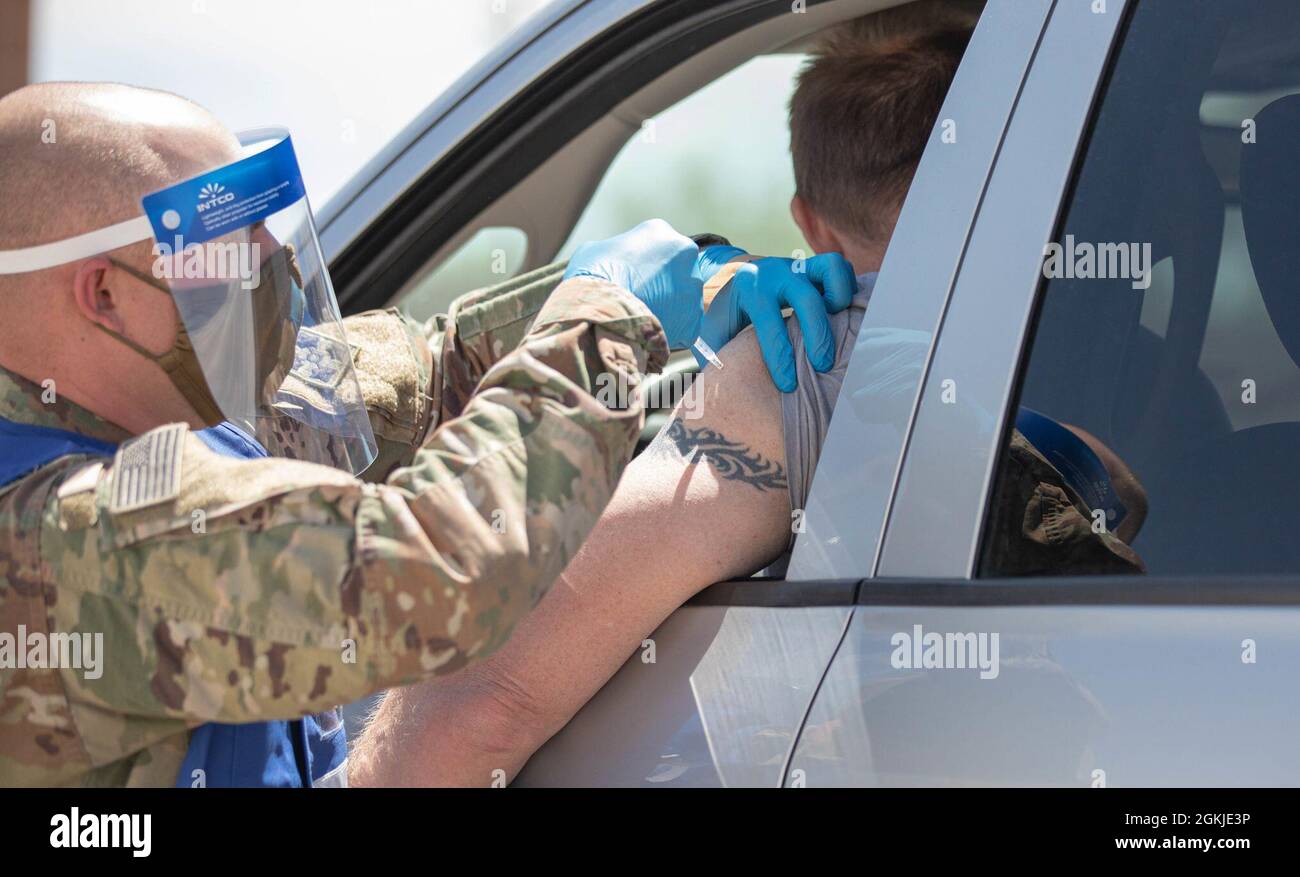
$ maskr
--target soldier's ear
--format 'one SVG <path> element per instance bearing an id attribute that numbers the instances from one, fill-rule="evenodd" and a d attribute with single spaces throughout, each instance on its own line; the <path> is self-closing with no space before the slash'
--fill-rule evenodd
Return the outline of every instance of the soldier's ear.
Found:
<path id="1" fill-rule="evenodd" d="M 125 282 L 127 278 L 126 272 L 114 271 L 112 263 L 105 256 L 97 256 L 78 263 L 73 278 L 73 300 L 80 314 L 89 321 L 118 333 L 122 333 L 123 325 L 117 296 L 109 281 Z"/>

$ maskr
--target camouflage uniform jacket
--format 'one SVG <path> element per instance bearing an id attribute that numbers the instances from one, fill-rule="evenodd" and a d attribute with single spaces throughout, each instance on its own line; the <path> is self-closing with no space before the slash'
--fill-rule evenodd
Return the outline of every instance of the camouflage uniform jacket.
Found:
<path id="1" fill-rule="evenodd" d="M 163 500 L 132 510 L 115 507 L 115 478 L 132 452 L 171 426 L 136 437 L 62 398 L 44 405 L 41 386 L 0 369 L 0 417 L 122 443 L 116 456 L 66 455 L 0 489 L 0 785 L 171 785 L 184 755 L 190 729 L 202 723 L 295 718 L 429 675 L 450 672 L 495 650 L 573 556 L 607 502 L 637 439 L 644 413 L 635 397 L 602 405 L 592 393 L 600 374 L 625 373 L 632 387 L 667 360 L 661 326 L 640 302 L 610 284 L 583 278 L 555 286 L 555 270 L 542 270 L 513 283 L 467 296 L 423 327 L 391 311 L 349 317 L 347 329 L 380 449 L 380 483 L 365 483 L 331 468 L 287 459 L 245 460 L 218 456 L 185 430 L 178 443 L 179 483 Z M 103 635 L 99 672 L 51 666 L 66 634 Z M 50 655 L 30 649 L 16 665 L 15 653 L 44 638 Z"/>

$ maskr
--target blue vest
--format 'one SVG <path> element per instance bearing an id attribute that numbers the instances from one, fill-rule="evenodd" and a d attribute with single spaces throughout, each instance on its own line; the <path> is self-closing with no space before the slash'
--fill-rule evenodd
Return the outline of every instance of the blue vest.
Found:
<path id="1" fill-rule="evenodd" d="M 285 720 L 239 724 L 208 723 L 192 730 L 188 751 L 176 781 L 177 787 L 301 787 L 315 784 L 334 785 L 346 780 L 346 736 L 339 710 L 291 721 Z M 59 458 L 71 454 L 113 455 L 117 448 L 113 444 L 63 430 L 22 424 L 0 418 L 0 488 Z M 251 459 L 268 456 L 265 450 L 253 439 L 229 423 L 194 433 L 213 451 L 227 456 Z"/>

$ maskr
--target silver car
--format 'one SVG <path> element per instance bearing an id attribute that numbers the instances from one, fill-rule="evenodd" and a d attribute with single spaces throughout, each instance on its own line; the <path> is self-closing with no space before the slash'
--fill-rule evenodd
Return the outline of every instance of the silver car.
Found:
<path id="1" fill-rule="evenodd" d="M 925 368 L 911 379 L 912 410 L 902 428 L 878 423 L 851 402 L 868 377 L 864 359 L 852 359 L 785 576 L 718 583 L 678 610 L 518 777 L 517 785 L 821 787 L 895 785 L 1288 785 L 1300 783 L 1300 537 L 1296 536 L 1300 418 L 1300 24 L 1290 0 L 988 0 L 907 198 L 862 328 L 914 329 L 930 339 Z M 558 0 L 432 104 L 323 211 L 321 235 L 345 310 L 393 304 L 427 316 L 459 292 L 555 261 L 579 239 L 614 233 L 634 220 L 662 214 L 684 233 L 721 232 L 760 252 L 803 246 L 783 217 L 790 187 L 783 114 L 791 76 L 819 31 L 898 0 Z M 1150 512 L 1132 543 L 1146 574 L 1098 575 L 1070 566 L 1010 576 L 990 548 L 1008 530 L 1032 523 L 999 507 L 998 480 L 1016 413 L 1026 407 L 1085 429 L 1116 452 L 1142 482 Z M 637 563 L 654 563 L 654 543 L 628 547 Z"/>

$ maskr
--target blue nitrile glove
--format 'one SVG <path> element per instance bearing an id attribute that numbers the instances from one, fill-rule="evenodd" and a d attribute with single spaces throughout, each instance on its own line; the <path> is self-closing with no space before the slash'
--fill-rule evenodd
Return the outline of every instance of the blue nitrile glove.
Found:
<path id="1" fill-rule="evenodd" d="M 795 391 L 797 383 L 794 355 L 781 311 L 783 307 L 792 307 L 801 326 L 808 358 L 816 371 L 825 372 L 833 366 L 836 350 L 828 315 L 848 307 L 858 286 L 851 264 L 840 253 L 828 253 L 800 260 L 767 256 L 740 266 L 728 285 L 714 299 L 700 324 L 699 337 L 717 351 L 752 322 L 768 370 L 776 386 L 783 392 Z M 709 280 L 721 267 L 744 250 L 720 245 L 704 248 L 696 262 L 695 272 L 703 282 Z M 702 368 L 706 361 L 699 351 L 694 352 Z"/>
<path id="2" fill-rule="evenodd" d="M 581 245 L 569 260 L 564 279 L 582 276 L 590 276 L 610 281 L 626 289 L 647 305 L 664 329 L 670 348 L 679 349 L 689 347 L 697 339 L 702 315 L 702 281 L 692 273 L 699 249 L 690 239 L 678 233 L 664 220 L 653 219 L 642 223 L 629 231 L 611 238 Z"/>

